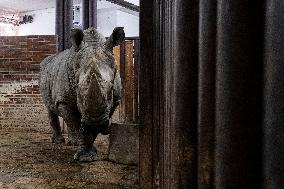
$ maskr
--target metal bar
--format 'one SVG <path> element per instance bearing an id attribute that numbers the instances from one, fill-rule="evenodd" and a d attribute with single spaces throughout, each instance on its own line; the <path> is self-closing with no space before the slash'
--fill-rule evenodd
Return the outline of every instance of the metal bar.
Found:
<path id="1" fill-rule="evenodd" d="M 70 32 L 72 28 L 73 24 L 73 18 L 72 20 L 73 14 L 72 15 L 73 5 L 73 0 L 64 0 L 64 14 L 63 12 L 64 28 L 63 30 L 64 34 L 64 50 L 70 48 L 71 46 L 71 40 Z"/>
<path id="2" fill-rule="evenodd" d="M 139 39 L 137 39 L 133 41 L 134 45 L 134 121 L 137 122 L 138 122 L 139 118 L 139 69 L 140 63 L 139 65 L 140 57 L 139 58 L 140 51 L 139 53 L 140 48 Z"/>
<path id="3" fill-rule="evenodd" d="M 213 1 L 201 0 L 200 2 L 201 8 L 200 6 L 199 28 L 200 26 L 199 39 L 199 71 L 198 78 L 199 76 L 198 99 L 198 154 L 198 189 L 209 189 L 214 188 L 214 153 L 215 145 L 214 147 L 215 133 L 215 86 L 216 46 L 216 20 L 217 2 Z"/>
<path id="4" fill-rule="evenodd" d="M 125 40 L 137 40 L 138 39 L 139 41 L 139 37 L 125 37 Z"/>
<path id="5" fill-rule="evenodd" d="M 63 21 L 64 7 L 64 1 L 60 0 L 56 0 L 56 16 L 55 23 L 56 21 L 55 28 L 55 32 L 57 36 L 58 42 L 57 51 L 60 52 L 64 50 L 64 34 L 63 30 L 64 26 L 63 27 L 64 19 Z"/>
<path id="6" fill-rule="evenodd" d="M 89 27 L 92 27 L 97 28 L 97 0 L 89 0 Z"/>
<path id="7" fill-rule="evenodd" d="M 83 20 L 83 24 L 82 22 L 83 28 L 84 30 L 88 28 L 89 28 L 89 0 L 82 0 L 82 10 Z"/>
<path id="8" fill-rule="evenodd" d="M 140 11 L 140 7 L 138 6 L 123 0 L 105 0 L 110 2 L 118 5 L 128 9 L 131 10 L 138 12 Z"/>
<path id="9" fill-rule="evenodd" d="M 137 36 L 133 37 L 125 37 L 125 40 L 135 40 L 140 38 Z M 105 37 L 107 41 L 107 39 L 110 37 Z"/>
<path id="10" fill-rule="evenodd" d="M 153 140 L 155 140 L 153 137 L 154 124 L 153 123 L 154 116 L 153 115 L 153 77 L 154 59 L 153 55 L 154 45 L 155 34 L 153 30 L 154 30 L 154 25 L 155 23 L 153 17 L 154 12 L 153 1 L 149 0 L 143 0 L 140 5 L 141 9 L 140 20 L 140 39 L 141 37 L 140 46 L 140 71 L 139 86 L 141 91 L 140 96 L 139 111 L 139 121 L 142 125 L 139 128 L 139 186 L 140 189 L 148 189 L 153 188 L 154 179 L 153 177 L 156 170 L 153 170 L 154 165 L 153 158 Z"/>

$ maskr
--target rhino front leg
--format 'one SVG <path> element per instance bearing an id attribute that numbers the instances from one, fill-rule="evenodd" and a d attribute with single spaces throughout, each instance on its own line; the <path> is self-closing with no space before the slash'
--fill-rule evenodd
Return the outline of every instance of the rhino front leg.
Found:
<path id="1" fill-rule="evenodd" d="M 59 144 L 60 143 L 64 143 L 65 141 L 65 140 L 62 135 L 59 121 L 58 115 L 49 110 L 48 113 L 49 118 L 51 127 L 52 127 L 53 134 L 52 139 L 51 139 L 53 143 Z"/>
<path id="2" fill-rule="evenodd" d="M 75 145 L 73 146 L 79 145 L 79 130 L 81 117 L 79 112 L 74 110 L 65 103 L 62 103 L 58 104 L 58 109 L 60 113 L 60 114 L 67 125 L 68 137 L 67 145 Z"/>
<path id="3" fill-rule="evenodd" d="M 81 127 L 79 132 L 80 132 L 81 137 L 80 138 L 80 142 L 79 147 L 77 151 L 74 156 L 74 159 L 80 161 L 86 162 L 90 162 L 95 160 L 97 155 L 97 151 L 94 145 L 94 142 L 97 136 L 98 132 L 91 127 L 90 125 L 86 125 L 85 123 L 82 123 Z"/>

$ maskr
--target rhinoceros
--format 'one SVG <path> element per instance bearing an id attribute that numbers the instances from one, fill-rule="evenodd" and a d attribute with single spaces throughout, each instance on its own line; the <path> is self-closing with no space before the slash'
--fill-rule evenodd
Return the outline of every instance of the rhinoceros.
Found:
<path id="1" fill-rule="evenodd" d="M 99 133 L 108 134 L 109 132 L 110 119 L 116 107 L 119 105 L 121 97 L 121 83 L 119 73 L 115 61 L 113 51 L 113 47 L 120 44 L 125 38 L 123 27 L 117 27 L 107 40 L 94 28 L 90 28 L 84 31 L 77 29 L 72 29 L 71 36 L 72 47 L 64 51 L 46 58 L 40 63 L 40 73 L 39 86 L 42 97 L 48 112 L 48 114 L 53 133 L 52 138 L 52 143 L 64 143 L 65 141 L 62 135 L 60 126 L 58 116 L 62 117 L 67 125 L 68 137 L 67 145 L 79 145 L 78 149 L 74 156 L 74 160 L 85 161 L 94 161 L 96 157 L 96 150 L 93 143 Z"/>

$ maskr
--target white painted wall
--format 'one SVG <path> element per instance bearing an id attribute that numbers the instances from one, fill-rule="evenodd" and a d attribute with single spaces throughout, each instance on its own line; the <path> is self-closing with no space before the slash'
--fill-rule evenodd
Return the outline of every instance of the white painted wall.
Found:
<path id="1" fill-rule="evenodd" d="M 139 16 L 135 15 L 119 10 L 116 8 L 104 8 L 98 10 L 98 29 L 104 36 L 109 37 L 115 27 L 119 26 L 123 26 L 126 34 L 126 37 L 137 36 L 139 35 Z M 55 8 L 49 8 L 47 9 L 37 10 L 28 12 L 20 13 L 22 16 L 26 14 L 27 15 L 33 15 L 34 19 L 33 23 L 23 24 L 19 26 L 17 30 L 18 30 L 17 35 L 21 36 L 26 35 L 55 35 Z"/>
<path id="2" fill-rule="evenodd" d="M 124 28 L 126 37 L 132 37 L 139 36 L 139 16 L 134 15 L 129 13 L 118 10 L 117 11 L 117 26 L 123 26 Z"/>
<path id="3" fill-rule="evenodd" d="M 50 9 L 45 9 L 21 13 L 22 16 L 26 14 L 27 15 L 33 15 L 34 17 L 33 23 L 29 23 L 20 25 L 18 28 L 18 35 L 22 36 L 25 35 L 55 35 L 55 8 L 48 8 Z"/>
<path id="4" fill-rule="evenodd" d="M 140 2 L 139 0 L 126 0 L 126 1 L 138 6 L 139 6 Z"/>
<path id="5" fill-rule="evenodd" d="M 15 25 L 9 24 L 0 23 L 0 36 L 13 36 L 17 35 L 17 27 L 13 26 Z"/>
<path id="6" fill-rule="evenodd" d="M 137 15 L 130 14 L 114 8 L 108 8 L 104 9 L 99 9 L 98 12 L 98 22 L 97 27 L 99 32 L 100 31 L 106 37 L 110 36 L 114 28 L 119 26 L 120 27 L 124 27 L 126 37 L 140 36 L 139 35 L 139 16 Z"/>
<path id="7" fill-rule="evenodd" d="M 106 37 L 110 36 L 113 30 L 117 25 L 117 13 L 116 9 L 111 8 L 108 8 L 104 9 L 100 9 L 98 10 L 97 19 L 97 27 L 98 31 L 104 35 Z"/>

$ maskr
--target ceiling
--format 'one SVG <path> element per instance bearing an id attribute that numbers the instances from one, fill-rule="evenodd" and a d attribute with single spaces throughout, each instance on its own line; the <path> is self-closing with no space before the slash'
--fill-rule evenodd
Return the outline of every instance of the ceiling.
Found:
<path id="1" fill-rule="evenodd" d="M 9 11 L 13 11 L 22 12 L 30 10 L 35 10 L 48 8 L 53 7 L 55 7 L 55 0 L 0 0 L 0 9 L 3 9 Z"/>
<path id="2" fill-rule="evenodd" d="M 42 9 L 55 7 L 55 0 L 0 0 L 0 9 L 13 12 L 23 12 L 27 11 L 36 10 Z M 108 2 L 104 0 L 98 0 L 98 9 L 115 7 L 119 7 L 118 6 L 112 3 Z M 129 2 L 136 5 L 139 5 L 139 0 L 126 0 Z M 80 4 L 81 2 L 81 0 L 73 0 L 73 4 Z"/>

